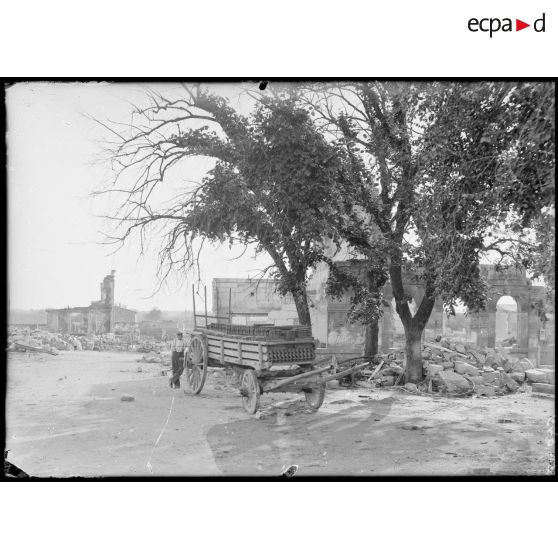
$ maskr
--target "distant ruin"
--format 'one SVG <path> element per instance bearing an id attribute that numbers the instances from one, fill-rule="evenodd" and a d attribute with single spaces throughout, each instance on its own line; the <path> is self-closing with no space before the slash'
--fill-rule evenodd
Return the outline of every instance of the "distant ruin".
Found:
<path id="1" fill-rule="evenodd" d="M 93 301 L 88 307 L 70 307 L 55 309 L 47 309 L 47 326 L 50 331 L 54 332 L 74 334 L 92 334 L 113 333 L 118 325 L 124 327 L 136 323 L 136 311 L 115 304 L 115 269 L 104 278 L 100 285 L 101 297 L 99 301 Z"/>

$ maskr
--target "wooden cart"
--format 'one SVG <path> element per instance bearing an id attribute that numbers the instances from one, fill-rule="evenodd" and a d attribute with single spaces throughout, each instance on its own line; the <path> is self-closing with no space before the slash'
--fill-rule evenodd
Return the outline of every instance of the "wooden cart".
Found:
<path id="1" fill-rule="evenodd" d="M 338 373 L 334 363 L 315 368 L 316 341 L 312 336 L 310 326 L 276 326 L 268 324 L 244 325 L 233 324 L 231 319 L 233 315 L 230 311 L 230 295 L 229 294 L 229 316 L 208 316 L 206 308 L 205 314 L 196 314 L 194 290 L 192 288 L 194 304 L 194 330 L 190 333 L 191 337 L 185 360 L 185 377 L 193 393 L 198 394 L 202 391 L 209 366 L 231 367 L 241 375 L 240 392 L 245 410 L 252 414 L 257 411 L 261 394 L 275 392 L 304 392 L 307 404 L 314 409 L 319 409 L 324 401 L 326 382 L 347 375 L 369 364 L 365 363 Z M 206 320 L 201 327 L 197 322 L 200 316 Z"/>

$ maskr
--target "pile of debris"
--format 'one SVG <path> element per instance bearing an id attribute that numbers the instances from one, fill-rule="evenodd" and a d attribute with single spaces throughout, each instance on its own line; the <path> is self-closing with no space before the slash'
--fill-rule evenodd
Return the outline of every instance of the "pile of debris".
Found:
<path id="1" fill-rule="evenodd" d="M 168 349 L 168 343 L 155 341 L 152 337 L 143 337 L 136 339 L 129 335 L 118 335 L 113 333 L 99 334 L 75 334 L 53 333 L 48 331 L 10 328 L 8 336 L 8 351 L 40 352 L 56 354 L 60 351 L 79 351 L 83 350 L 98 351 L 120 351 L 149 353 L 153 352 L 160 353 Z"/>
<path id="2" fill-rule="evenodd" d="M 171 355 L 170 351 L 163 351 L 159 352 L 151 351 L 151 352 L 144 354 L 141 359 L 138 359 L 137 362 L 158 363 L 169 365 L 171 361 Z"/>
<path id="3" fill-rule="evenodd" d="M 40 352 L 53 354 L 57 354 L 61 350 L 83 350 L 82 343 L 79 338 L 71 336 L 64 336 L 42 331 L 36 331 L 29 333 L 15 331 L 8 336 L 8 351 L 33 352 Z"/>
<path id="4" fill-rule="evenodd" d="M 554 391 L 555 375 L 553 367 L 536 367 L 526 358 L 520 359 L 509 354 L 503 349 L 482 348 L 471 344 L 456 342 L 442 338 L 437 342 L 424 342 L 422 352 L 424 380 L 418 384 L 404 384 L 405 352 L 401 351 L 376 356 L 378 365 L 369 379 L 377 386 L 388 386 L 401 385 L 412 391 L 423 391 L 462 395 L 473 394 L 489 396 L 514 393 L 526 383 L 533 384 L 533 391 L 544 391 L 549 394 Z M 539 388 L 543 383 L 549 388 Z"/>

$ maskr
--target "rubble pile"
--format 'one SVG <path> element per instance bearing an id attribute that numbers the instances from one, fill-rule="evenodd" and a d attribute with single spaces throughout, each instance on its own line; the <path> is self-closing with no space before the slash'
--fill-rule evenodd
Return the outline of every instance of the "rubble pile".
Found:
<path id="1" fill-rule="evenodd" d="M 144 336 L 118 335 L 113 333 L 101 334 L 85 334 L 73 335 L 61 333 L 53 333 L 48 331 L 10 328 L 8 334 L 8 351 L 35 352 L 48 352 L 55 355 L 60 351 L 79 351 L 83 350 L 94 351 L 120 351 L 145 353 L 153 357 L 152 353 L 159 355 L 169 349 L 169 343 L 155 340 L 151 337 Z"/>
<path id="2" fill-rule="evenodd" d="M 28 351 L 38 350 L 41 352 L 48 352 L 55 354 L 59 351 L 80 350 L 84 350 L 83 341 L 78 337 L 51 333 L 46 331 L 36 330 L 32 332 L 17 331 L 11 331 L 8 337 L 8 350 L 19 351 Z"/>
<path id="3" fill-rule="evenodd" d="M 437 342 L 424 342 L 422 351 L 424 380 L 418 385 L 404 384 L 405 352 L 400 351 L 376 356 L 378 364 L 370 380 L 377 386 L 390 386 L 399 385 L 412 391 L 416 390 L 461 395 L 473 394 L 486 396 L 503 395 L 516 392 L 525 384 L 536 384 L 545 384 L 549 386 L 546 392 L 554 391 L 555 373 L 553 367 L 536 367 L 526 358 L 520 359 L 509 354 L 505 349 L 499 348 L 493 349 L 480 347 L 467 343 L 457 342 L 442 338 Z"/>
<path id="4" fill-rule="evenodd" d="M 171 358 L 170 351 L 163 351 L 159 352 L 151 351 L 151 352 L 144 354 L 141 359 L 138 359 L 137 362 L 156 363 L 166 364 L 170 364 Z"/>

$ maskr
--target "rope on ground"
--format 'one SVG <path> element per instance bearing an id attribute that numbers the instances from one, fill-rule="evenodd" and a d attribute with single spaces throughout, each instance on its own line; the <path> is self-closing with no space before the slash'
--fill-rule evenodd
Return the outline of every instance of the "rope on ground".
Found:
<path id="1" fill-rule="evenodd" d="M 146 465 L 147 468 L 150 473 L 153 474 L 153 471 L 151 463 L 151 459 L 153 455 L 154 451 L 162 437 L 165 430 L 168 424 L 172 411 L 174 400 L 174 395 L 172 398 L 168 416 L 166 421 L 153 447 Z"/>

